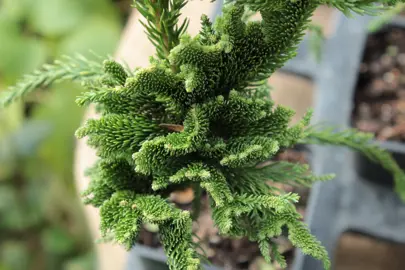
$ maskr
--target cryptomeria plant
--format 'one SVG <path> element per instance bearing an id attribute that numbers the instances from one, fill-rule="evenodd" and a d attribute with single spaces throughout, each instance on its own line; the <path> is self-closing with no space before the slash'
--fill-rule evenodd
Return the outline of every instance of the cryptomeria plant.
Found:
<path id="1" fill-rule="evenodd" d="M 85 202 L 101 209 L 101 230 L 105 236 L 112 234 L 115 240 L 129 248 L 135 244 L 141 227 L 144 223 L 156 225 L 171 269 L 201 269 L 200 258 L 192 241 L 192 215 L 187 211 L 182 211 L 169 202 L 168 195 L 173 191 L 189 187 L 194 188 L 197 207 L 203 190 L 208 193 L 211 203 L 213 220 L 220 233 L 232 237 L 246 237 L 257 242 L 264 257 L 270 261 L 271 257 L 285 267 L 286 262 L 271 239 L 281 234 L 283 228 L 287 227 L 290 241 L 305 253 L 323 261 L 326 270 L 330 267 L 327 252 L 307 229 L 294 205 L 299 199 L 297 194 L 284 193 L 265 183 L 269 181 L 310 186 L 314 181 L 331 179 L 332 175 L 314 176 L 307 166 L 285 162 L 265 162 L 278 153 L 299 143 L 314 143 L 346 146 L 362 152 L 374 161 L 378 162 L 393 174 L 399 196 L 405 200 L 405 175 L 389 154 L 373 142 L 372 135 L 350 130 L 336 132 L 332 129 L 309 126 L 311 115 L 310 111 L 297 125 L 289 124 L 294 111 L 282 106 L 275 106 L 269 96 L 268 78 L 288 60 L 294 57 L 315 8 L 322 4 L 334 6 L 345 13 L 376 14 L 389 4 L 367 0 L 245 0 L 227 2 L 220 17 L 213 24 L 206 16 L 202 16 L 200 33 L 193 38 L 186 33 L 188 20 L 179 24 L 179 15 L 187 0 L 142 0 L 134 2 L 135 6 L 146 19 L 145 27 L 149 38 L 156 48 L 156 56 L 151 58 L 150 67 L 131 70 L 110 59 L 101 64 L 81 58 L 67 58 L 33 73 L 16 85 L 2 101 L 3 106 L 41 86 L 65 79 L 85 82 L 89 90 L 76 100 L 80 106 L 96 104 L 101 118 L 88 120 L 77 132 L 79 139 L 87 136 L 89 145 L 97 149 L 98 161 L 88 172 L 92 181 L 85 195 Z M 251 12 L 260 12 L 261 21 L 247 21 Z"/>

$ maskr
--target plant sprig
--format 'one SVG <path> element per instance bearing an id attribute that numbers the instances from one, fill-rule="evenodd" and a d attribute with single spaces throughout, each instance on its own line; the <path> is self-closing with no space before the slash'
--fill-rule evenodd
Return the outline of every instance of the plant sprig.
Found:
<path id="1" fill-rule="evenodd" d="M 361 132 L 355 129 L 347 129 L 342 131 L 338 131 L 334 128 L 329 127 L 325 128 L 321 128 L 312 126 L 306 132 L 306 136 L 301 141 L 301 143 L 311 144 L 344 146 L 357 151 L 365 155 L 371 161 L 381 165 L 385 169 L 393 175 L 395 182 L 395 189 L 400 198 L 405 201 L 405 174 L 404 172 L 393 158 L 391 154 L 384 149 L 374 140 L 374 136 L 373 134 Z"/>
<path id="2" fill-rule="evenodd" d="M 67 56 L 62 56 L 60 60 L 56 60 L 51 64 L 45 64 L 39 69 L 28 75 L 26 75 L 14 86 L 2 93 L 3 95 L 0 99 L 0 108 L 5 107 L 41 87 L 46 87 L 58 82 L 70 80 L 71 81 L 78 81 L 82 82 L 86 80 L 97 78 L 103 75 L 102 61 L 98 61 L 90 60 L 82 55 L 78 54 L 73 57 Z"/>
<path id="3" fill-rule="evenodd" d="M 186 32 L 188 27 L 189 21 L 188 19 L 184 19 L 180 26 L 178 24 L 181 13 L 181 9 L 187 4 L 187 0 L 134 0 L 133 6 L 139 11 L 146 20 L 146 22 L 141 21 L 141 24 L 145 27 L 148 38 L 155 47 L 157 55 L 160 60 L 166 61 L 171 49 L 178 45 L 180 36 Z M 174 66 L 172 66 L 173 71 L 178 69 Z"/>

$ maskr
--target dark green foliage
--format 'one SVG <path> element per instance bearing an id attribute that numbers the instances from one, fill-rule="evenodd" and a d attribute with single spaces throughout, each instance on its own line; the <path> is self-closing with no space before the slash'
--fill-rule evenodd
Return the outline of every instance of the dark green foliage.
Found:
<path id="1" fill-rule="evenodd" d="M 256 92 L 246 87 L 265 78 L 292 56 L 315 5 L 304 0 L 285 5 L 284 9 L 270 10 L 261 10 L 265 19 L 261 22 L 246 23 L 242 20 L 244 6 L 239 4 L 226 6 L 223 16 L 213 26 L 206 17 L 202 17 L 203 29 L 195 39 L 184 34 L 178 46 L 172 49 L 168 57 L 171 67 L 175 66 L 179 72 L 174 72 L 165 65 L 155 61 L 151 67 L 139 70 L 123 84 L 120 78 L 125 78 L 117 63 L 105 62 L 105 70 L 120 85 L 110 90 L 108 85 L 86 94 L 78 103 L 95 102 L 105 108 L 100 119 L 92 120 L 77 132 L 79 136 L 89 135 L 90 145 L 95 145 L 102 160 L 93 173 L 93 181 L 100 183 L 93 186 L 96 206 L 100 206 L 101 198 L 106 201 L 101 205 L 104 231 L 113 231 L 118 241 L 130 247 L 135 243 L 140 222 L 158 223 L 162 242 L 167 252 L 171 269 L 199 269 L 196 252 L 191 249 L 191 235 L 181 231 L 190 226 L 191 219 L 187 216 L 177 217 L 177 212 L 168 206 L 166 202 L 139 189 L 140 183 L 129 185 L 130 180 L 136 183 L 139 176 L 143 175 L 143 182 L 157 194 L 176 184 L 191 185 L 197 183 L 211 195 L 214 211 L 213 218 L 221 233 L 233 236 L 248 236 L 251 240 L 263 243 L 280 234 L 282 226 L 288 226 L 292 232 L 292 240 L 306 252 L 325 261 L 325 267 L 329 265 L 326 252 L 312 236 L 301 222 L 293 204 L 299 199 L 296 194 L 276 195 L 264 182 L 272 179 L 273 172 L 275 181 L 288 180 L 308 184 L 318 178 L 305 174 L 308 168 L 292 168 L 291 173 L 281 174 L 272 167 L 255 169 L 257 164 L 275 155 L 281 147 L 290 147 L 303 136 L 304 128 L 309 122 L 309 115 L 299 125 L 288 127 L 294 112 L 288 108 L 274 106 L 272 100 L 255 97 Z M 141 106 L 131 105 L 138 96 L 144 102 L 162 110 L 144 110 Z M 181 126 L 180 130 L 165 129 L 161 124 Z M 151 200 L 144 210 L 140 205 L 140 201 Z M 165 100 L 171 100 L 176 110 L 171 109 Z M 281 254 L 274 254 L 274 258 L 283 263 Z M 270 26 L 276 23 L 280 29 L 276 31 Z M 108 160 L 108 166 L 100 166 L 104 160 Z M 125 190 L 118 190 L 117 180 Z M 133 161 L 127 159 L 132 152 Z M 279 22 L 282 13 L 284 23 Z M 147 221 L 145 215 L 151 216 Z"/>
<path id="2" fill-rule="evenodd" d="M 214 222 L 220 233 L 235 237 L 246 237 L 258 243 L 263 255 L 268 261 L 272 258 L 285 267 L 285 260 L 271 239 L 280 235 L 284 227 L 288 228 L 290 241 L 305 253 L 323 261 L 325 269 L 329 269 L 330 263 L 325 249 L 310 233 L 294 206 L 299 199 L 297 194 L 286 194 L 268 185 L 268 181 L 310 186 L 314 181 L 330 180 L 333 175 L 313 176 L 308 166 L 283 162 L 267 162 L 277 153 L 302 141 L 343 145 L 365 152 L 372 159 L 382 163 L 394 173 L 400 189 L 405 183 L 404 174 L 388 154 L 370 146 L 370 138 L 363 139 L 362 135 L 354 132 L 337 134 L 322 132 L 314 132 L 307 128 L 310 122 L 311 111 L 297 125 L 290 125 L 294 110 L 280 106 L 275 106 L 269 97 L 268 77 L 296 54 L 296 49 L 306 30 L 311 16 L 316 7 L 323 3 L 331 4 L 346 12 L 364 13 L 370 11 L 375 3 L 370 1 L 315 1 L 311 0 L 279 1 L 260 0 L 232 1 L 225 6 L 222 16 L 212 24 L 206 16 L 201 17 L 202 29 L 196 37 L 184 34 L 187 22 L 180 27 L 176 25 L 182 7 L 187 2 L 182 0 L 137 0 L 135 5 L 147 20 L 145 27 L 151 41 L 156 46 L 158 59 L 152 59 L 150 66 L 132 73 L 113 60 L 104 61 L 103 73 L 87 84 L 89 90 L 76 100 L 79 105 L 97 104 L 101 118 L 89 120 L 77 133 L 78 137 L 88 136 L 90 145 L 98 150 L 99 161 L 88 173 L 91 177 L 91 185 L 85 193 L 87 203 L 101 208 L 102 230 L 104 237 L 112 233 L 117 241 L 129 248 L 135 244 L 142 223 L 158 226 L 161 240 L 167 255 L 170 270 L 201 269 L 200 261 L 192 241 L 191 213 L 175 208 L 167 199 L 171 191 L 191 186 L 197 192 L 193 209 L 198 209 L 201 190 L 205 190 L 210 198 Z M 262 21 L 247 22 L 248 8 L 261 13 Z M 24 91 L 17 87 L 19 97 Z"/>
<path id="3" fill-rule="evenodd" d="M 114 61 L 110 60 L 106 60 L 105 62 L 104 60 L 104 69 L 105 73 L 109 75 L 111 79 L 112 80 L 116 83 L 115 84 L 122 85 L 124 85 L 128 76 L 128 75 L 126 71 L 122 66 L 118 64 Z M 112 83 L 113 84 L 114 86 L 114 83 Z"/>
<path id="4" fill-rule="evenodd" d="M 140 143 L 149 137 L 155 132 L 158 133 L 158 125 L 154 122 L 142 116 L 125 115 L 117 114 L 110 114 L 99 120 L 90 119 L 84 126 L 77 130 L 76 135 L 77 137 L 82 138 L 90 134 L 91 134 L 91 138 L 88 143 L 92 146 L 99 148 L 100 155 L 108 156 L 114 153 L 121 154 L 128 153 L 129 155 L 139 149 Z"/>
<path id="5" fill-rule="evenodd" d="M 134 0 L 134 7 L 146 18 L 146 22 L 141 21 L 146 30 L 149 40 L 152 42 L 156 49 L 158 58 L 162 60 L 167 64 L 166 59 L 171 49 L 179 43 L 179 38 L 186 30 L 188 26 L 188 19 L 184 20 L 180 27 L 177 25 L 181 9 L 186 5 L 187 1 L 185 0 Z"/>

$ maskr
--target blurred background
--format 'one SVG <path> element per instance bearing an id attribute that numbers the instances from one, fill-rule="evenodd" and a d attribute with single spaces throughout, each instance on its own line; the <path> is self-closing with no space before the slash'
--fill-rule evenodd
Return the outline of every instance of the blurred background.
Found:
<path id="1" fill-rule="evenodd" d="M 0 270 L 29 270 L 63 269 L 68 270 L 95 269 L 95 260 L 93 243 L 83 216 L 81 203 L 74 185 L 72 169 L 75 143 L 74 132 L 82 120 L 84 108 L 80 108 L 74 103 L 75 98 L 82 90 L 76 83 L 62 83 L 51 89 L 41 89 L 27 99 L 0 112 Z M 130 1 L 96 0 L 1 0 L 0 8 L 0 92 L 15 83 L 19 77 L 63 55 L 71 55 L 77 52 L 86 55 L 90 49 L 102 56 L 113 54 L 130 10 Z"/>
<path id="2" fill-rule="evenodd" d="M 0 270 L 69 270 L 96 269 L 95 240 L 91 236 L 74 182 L 73 172 L 75 140 L 73 133 L 83 120 L 84 110 L 75 104 L 74 99 L 83 89 L 74 83 L 63 83 L 50 88 L 41 89 L 26 99 L 0 112 Z M 114 54 L 131 10 L 131 0 L 0 0 L 0 91 L 4 91 L 21 76 L 63 55 L 71 55 L 75 53 L 88 54 L 90 49 L 100 56 Z M 405 91 L 405 26 L 393 27 L 369 35 L 358 71 L 352 124 L 362 130 L 373 132 L 382 140 L 401 142 L 405 141 Z M 337 260 L 336 269 L 343 270 L 398 270 L 404 269 L 405 245 L 398 242 L 387 241 L 359 233 L 347 232 L 340 238 L 335 256 Z M 317 92 L 313 79 L 281 71 L 271 76 L 270 83 L 274 88 L 272 96 L 276 103 L 291 107 L 297 111 L 296 120 L 315 104 Z M 243 242 L 232 242 L 222 239 L 222 243 L 228 243 L 227 249 L 217 243 L 215 248 L 207 246 L 214 262 L 222 266 L 233 262 L 230 269 L 269 270 L 279 269 L 277 265 L 266 265 L 257 255 L 257 250 L 253 247 L 247 252 Z M 200 12 L 213 14 L 217 6 L 207 5 L 207 1 L 190 1 L 190 7 L 186 8 L 185 15 L 193 19 L 190 28 L 192 33 L 198 33 Z M 324 37 L 332 36 L 335 28 L 335 10 L 321 6 L 314 15 L 314 22 L 323 29 Z M 143 41 L 133 45 L 139 48 L 132 53 L 144 64 L 153 51 L 150 45 L 145 46 L 145 36 L 134 37 Z M 300 162 L 308 158 L 300 149 L 281 154 L 278 159 Z M 287 238 L 279 238 L 280 249 L 289 261 L 293 261 L 295 252 Z M 140 239 L 143 245 L 153 247 L 157 246 L 153 230 L 146 229 Z M 298 210 L 306 217 L 309 190 L 295 190 L 303 196 Z M 313 33 L 309 43 L 315 56 L 322 46 L 322 37 Z M 375 31 L 386 24 L 393 16 L 402 13 L 403 7 L 399 5 L 394 14 L 389 14 L 373 25 Z M 201 235 L 213 241 L 217 233 Z M 183 196 L 182 202 L 189 200 Z M 225 262 L 221 257 L 229 257 Z M 205 223 L 212 227 L 209 220 Z"/>

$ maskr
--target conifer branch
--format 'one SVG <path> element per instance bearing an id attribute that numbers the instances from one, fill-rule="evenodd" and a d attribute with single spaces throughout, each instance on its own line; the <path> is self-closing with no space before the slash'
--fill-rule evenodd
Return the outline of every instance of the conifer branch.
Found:
<path id="1" fill-rule="evenodd" d="M 388 8 L 386 7 L 390 7 L 396 4 L 396 3 L 401 1 L 391 0 L 374 1 L 368 0 L 319 0 L 319 3 L 329 6 L 334 7 L 341 11 L 344 15 L 351 17 L 353 12 L 360 15 L 368 15 L 375 16 L 380 14 Z"/>
<path id="2" fill-rule="evenodd" d="M 157 55 L 160 60 L 164 61 L 168 64 L 166 60 L 172 49 L 179 44 L 180 36 L 187 31 L 189 20 L 185 19 L 180 26 L 177 25 L 181 13 L 181 9 L 187 4 L 187 0 L 134 0 L 134 6 L 143 16 L 146 20 L 146 23 L 141 21 L 141 23 L 145 28 L 149 39 L 154 46 L 155 46 Z M 174 72 L 178 72 L 178 68 L 171 64 L 171 68 Z"/>
<path id="3" fill-rule="evenodd" d="M 385 25 L 390 22 L 393 18 L 401 13 L 405 8 L 405 3 L 397 3 L 394 8 L 390 9 L 383 13 L 379 16 L 372 20 L 368 26 L 368 30 L 371 32 L 375 32 L 379 30 Z"/>
<path id="4" fill-rule="evenodd" d="M 362 153 L 370 160 L 378 164 L 379 164 L 393 175 L 395 182 L 396 190 L 401 199 L 405 200 L 405 174 L 393 158 L 390 153 L 379 146 L 374 139 L 373 134 L 361 132 L 354 129 L 349 129 L 337 132 L 332 128 L 317 128 L 311 127 L 306 132 L 306 136 L 301 141 L 302 143 L 311 144 L 318 144 L 329 145 L 344 146 Z"/>
<path id="5" fill-rule="evenodd" d="M 324 42 L 325 38 L 323 32 L 322 26 L 315 24 L 311 23 L 308 25 L 310 46 L 311 51 L 315 58 L 315 60 L 319 62 L 321 60 L 322 52 L 322 46 Z"/>
<path id="6" fill-rule="evenodd" d="M 9 89 L 8 91 L 4 92 L 0 99 L 0 108 L 3 108 L 17 100 L 22 98 L 38 88 L 47 87 L 55 83 L 63 81 L 75 81 L 82 82 L 97 78 L 103 75 L 102 65 L 101 62 L 92 61 L 87 59 L 83 56 L 78 54 L 74 57 L 65 56 L 60 59 L 62 60 L 57 60 L 52 64 L 44 64 L 41 69 L 36 70 L 32 74 L 26 75 L 14 86 Z"/>
<path id="7" fill-rule="evenodd" d="M 256 82 L 267 78 L 277 69 L 281 67 L 290 59 L 296 56 L 297 47 L 304 35 L 313 12 L 318 5 L 316 1 L 311 0 L 293 1 L 284 1 L 280 0 L 270 4 L 265 0 L 258 3 L 265 4 L 263 7 L 259 4 L 255 4 L 255 7 L 259 10 L 262 17 L 263 31 L 271 53 L 262 67 L 260 67 L 260 72 L 256 73 L 251 79 L 251 82 Z"/>
<path id="8" fill-rule="evenodd" d="M 289 184 L 295 186 L 305 186 L 310 187 L 314 182 L 321 181 L 327 181 L 332 179 L 336 176 L 333 174 L 329 174 L 318 176 L 313 174 L 310 169 L 308 164 L 299 164 L 282 161 L 261 165 L 254 169 L 248 169 L 247 172 L 254 175 L 256 174 L 258 178 L 270 180 L 274 182 Z"/>
<path id="9" fill-rule="evenodd" d="M 125 245 L 129 249 L 133 246 L 139 233 L 141 224 L 144 222 L 158 225 L 161 238 L 165 250 L 168 255 L 170 268 L 172 270 L 201 270 L 200 262 L 196 253 L 192 247 L 191 220 L 190 215 L 188 212 L 177 209 L 170 205 L 163 199 L 157 196 L 147 196 L 137 195 L 132 192 L 125 191 L 123 192 L 117 192 L 106 202 L 102 205 L 101 210 L 102 223 L 101 228 L 103 235 L 113 232 L 118 242 Z"/>

